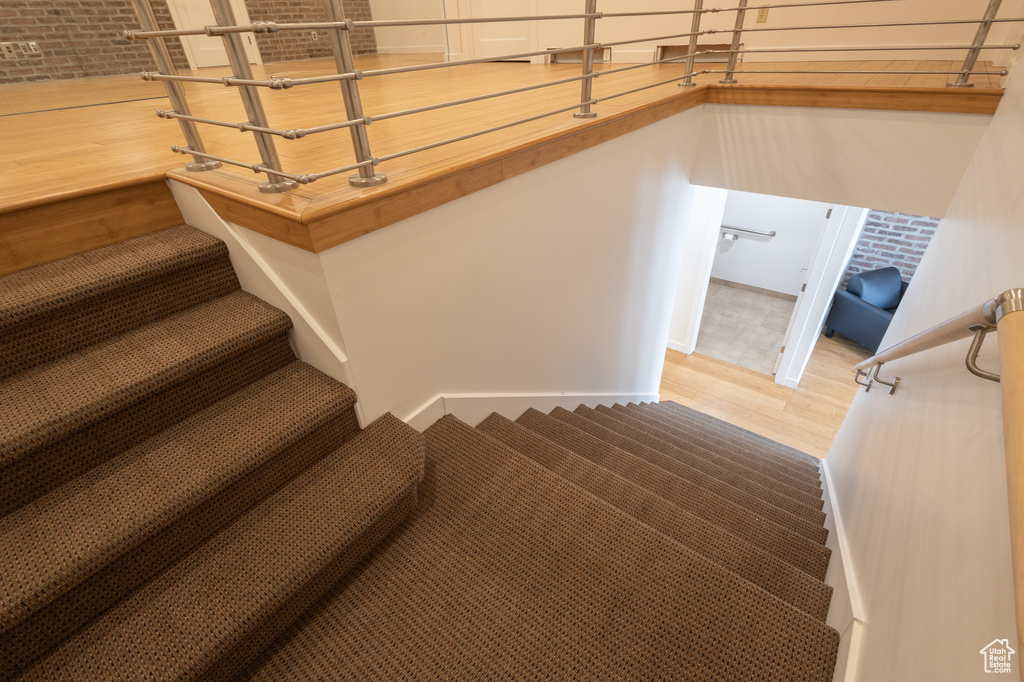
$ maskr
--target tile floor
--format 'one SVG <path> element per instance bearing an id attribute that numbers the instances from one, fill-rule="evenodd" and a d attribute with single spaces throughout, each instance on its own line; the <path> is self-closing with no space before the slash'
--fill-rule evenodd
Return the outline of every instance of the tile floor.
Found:
<path id="1" fill-rule="evenodd" d="M 712 278 L 709 287 L 695 352 L 759 372 L 771 375 L 795 306 L 795 299 L 781 294 L 769 294 Z"/>

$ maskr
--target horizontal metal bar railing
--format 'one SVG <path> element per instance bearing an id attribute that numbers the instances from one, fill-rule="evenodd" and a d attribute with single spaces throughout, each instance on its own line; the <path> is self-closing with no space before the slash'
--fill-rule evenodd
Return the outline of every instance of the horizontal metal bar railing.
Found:
<path id="1" fill-rule="evenodd" d="M 597 78 L 601 73 L 593 73 L 588 75 L 584 75 L 512 89 L 456 100 L 378 115 L 369 116 L 370 122 L 375 122 L 452 107 L 525 92 L 582 81 L 583 80 Z"/>
<path id="2" fill-rule="evenodd" d="M 739 11 L 739 7 L 729 8 L 710 8 L 698 10 L 679 10 L 652 12 L 635 12 L 552 15 L 414 20 L 395 20 L 291 23 L 255 22 L 243 25 L 225 26 L 212 25 L 194 29 L 179 29 L 155 31 L 141 31 L 129 30 L 122 32 L 122 37 L 131 40 L 140 40 L 154 37 L 219 36 L 230 33 L 269 33 L 283 31 L 298 31 L 327 29 L 350 30 L 361 28 L 374 28 L 519 22 L 528 21 L 546 21 L 593 18 L 597 19 L 713 13 Z M 823 25 L 744 28 L 743 33 L 779 31 L 906 27 L 980 24 L 982 19 L 964 19 L 915 22 L 892 22 L 869 24 Z M 838 0 L 833 2 L 781 5 L 771 5 L 772 9 L 865 3 L 891 2 L 900 0 Z M 990 19 L 989 23 L 1024 23 L 1024 17 Z M 714 29 L 708 33 L 724 33 L 733 31 L 726 29 Z"/>
<path id="3" fill-rule="evenodd" d="M 379 159 L 373 159 L 317 173 L 307 174 L 294 174 L 270 168 L 262 164 L 252 164 L 225 158 L 202 152 L 195 151 L 186 146 L 172 145 L 171 150 L 177 153 L 188 155 L 198 156 L 212 161 L 216 161 L 250 170 L 254 172 L 277 176 L 302 184 L 308 184 L 324 177 L 350 172 L 368 166 L 373 166 L 378 163 Z"/>
<path id="4" fill-rule="evenodd" d="M 812 75 L 816 74 L 829 75 L 854 75 L 858 74 L 873 75 L 959 75 L 960 71 L 874 70 L 750 70 L 744 69 L 741 75 L 777 74 Z M 998 71 L 972 71 L 973 75 L 1005 76 L 1009 73 L 1006 69 Z M 730 72 L 725 69 L 715 70 L 711 69 L 705 69 L 695 74 L 723 74 Z"/>
<path id="5" fill-rule="evenodd" d="M 785 26 L 758 26 L 744 29 L 745 14 L 757 9 L 744 0 L 738 6 L 705 8 L 702 0 L 695 0 L 693 9 L 643 10 L 601 13 L 596 0 L 579 0 L 586 5 L 581 13 L 487 17 L 454 17 L 418 20 L 399 19 L 356 21 L 346 18 L 339 0 L 324 0 L 328 21 L 275 23 L 267 20 L 235 25 L 233 15 L 225 9 L 227 0 L 211 0 L 222 24 L 182 30 L 160 30 L 152 21 L 140 31 L 124 31 L 126 39 L 148 39 L 152 45 L 171 37 L 204 36 L 222 37 L 240 55 L 237 33 L 269 34 L 284 31 L 325 30 L 331 38 L 336 58 L 337 73 L 299 78 L 282 77 L 254 78 L 246 67 L 226 77 L 182 76 L 170 69 L 142 74 L 144 79 L 164 82 L 168 87 L 180 83 L 215 84 L 239 88 L 257 121 L 230 122 L 195 115 L 187 111 L 158 111 L 158 115 L 185 125 L 206 124 L 256 134 L 265 163 L 255 164 L 228 160 L 205 152 L 197 141 L 173 149 L 212 162 L 226 163 L 302 184 L 358 169 L 364 187 L 386 181 L 386 176 L 370 170 L 378 164 L 579 109 L 576 117 L 592 117 L 592 105 L 674 83 L 691 86 L 696 75 L 727 74 L 723 83 L 735 83 L 735 74 L 828 74 L 959 75 L 956 87 L 969 87 L 967 80 L 971 75 L 1004 76 L 1007 70 L 975 70 L 974 63 L 981 50 L 1017 50 L 1020 44 L 984 44 L 992 24 L 1024 22 L 1022 17 L 995 18 L 1001 0 L 991 0 L 984 18 Z M 353 63 L 347 38 L 352 30 L 418 26 L 447 26 L 508 23 L 525 21 L 580 21 L 584 24 L 583 44 L 490 57 L 360 70 Z M 377 114 L 363 113 L 359 101 L 358 81 L 368 78 L 430 71 L 504 60 L 524 60 L 568 53 L 584 53 L 581 75 Z M 573 83 L 582 83 L 580 102 L 539 114 L 378 157 L 371 156 L 365 129 L 375 121 L 385 121 Z M 741 48 L 741 35 L 752 33 L 979 25 L 973 44 Z M 740 55 L 844 52 L 929 51 L 968 51 L 969 55 L 961 70 L 764 69 L 737 69 L 736 60 Z M 265 122 L 254 88 L 285 90 L 292 87 L 333 82 L 341 84 L 349 119 L 306 128 L 273 127 Z M 276 152 L 268 146 L 269 135 L 290 140 L 341 129 L 350 129 L 358 163 L 319 173 L 296 174 L 270 167 L 266 159 L 276 159 Z M 691 31 L 601 42 L 593 31 L 599 19 L 692 15 Z M 595 52 L 622 46 L 688 40 L 689 46 L 684 54 L 615 68 L 595 67 Z M 592 83 L 598 78 L 661 65 L 685 63 L 685 74 L 599 96 L 592 95 Z M 902 0 L 822 0 L 815 2 L 792 2 L 770 5 L 774 10 L 897 2 Z M 737 13 L 734 29 L 701 29 L 700 20 L 703 15 L 733 11 Z M 695 69 L 696 57 L 724 53 L 730 57 L 727 69 Z M 731 48 L 698 49 L 698 37 L 729 34 Z"/>
<path id="6" fill-rule="evenodd" d="M 813 30 L 859 29 L 866 28 L 876 29 L 881 28 L 961 25 L 980 24 L 983 20 L 941 20 L 925 22 L 892 22 L 869 24 L 814 25 L 806 26 L 789 26 L 744 28 L 743 33 L 773 32 L 784 31 Z M 1024 17 L 1015 18 L 993 19 L 992 23 L 1017 23 L 1024 22 Z"/>
<path id="7" fill-rule="evenodd" d="M 289 139 L 300 139 L 308 135 L 367 124 L 367 120 L 354 120 L 334 123 L 311 128 L 279 129 L 257 126 L 248 122 L 242 122 L 234 123 L 226 121 L 180 114 L 173 111 L 159 110 L 156 112 L 158 117 L 168 119 L 187 120 L 216 126 L 236 129 L 242 132 L 260 132 L 274 135 Z"/>
<path id="8" fill-rule="evenodd" d="M 735 52 L 739 54 L 770 54 L 793 53 L 830 52 L 859 52 L 882 51 L 949 51 L 979 49 L 992 50 L 1020 50 L 1021 44 L 1013 44 L 1011 45 L 988 45 L 984 46 L 962 45 L 916 46 L 828 47 L 787 48 L 783 49 L 766 48 L 754 49 L 742 49 Z M 732 51 L 719 49 L 708 49 L 707 53 L 727 53 Z"/>
<path id="9" fill-rule="evenodd" d="M 407 150 L 380 157 L 379 161 L 384 162 L 447 145 L 474 138 L 483 135 L 499 131 L 577 109 L 579 104 L 574 105 L 493 127 Z M 595 104 L 596 100 L 591 100 L 589 104 Z"/>

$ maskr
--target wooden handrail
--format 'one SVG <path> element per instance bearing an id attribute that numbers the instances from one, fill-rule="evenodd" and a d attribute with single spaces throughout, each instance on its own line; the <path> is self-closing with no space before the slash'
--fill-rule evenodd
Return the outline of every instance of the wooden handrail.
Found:
<path id="1" fill-rule="evenodd" d="M 1001 295 L 886 350 L 854 366 L 858 373 L 886 362 L 974 335 L 979 328 L 998 331 L 1000 363 L 1000 374 L 996 376 L 985 372 L 983 376 L 1000 382 L 1002 403 L 1005 460 L 1007 473 L 1008 503 L 1016 623 L 1019 643 L 1024 641 L 1024 288 L 1006 290 Z M 984 336 L 984 332 L 977 332 L 979 336 L 972 350 L 971 361 Z M 1019 666 L 1019 677 L 1024 682 L 1024 666 Z"/>
<path id="2" fill-rule="evenodd" d="M 1024 309 L 1003 314 L 998 323 L 1000 363 L 1000 380 L 1002 396 L 1004 443 L 1007 478 L 1011 549 L 1013 572 L 1016 623 L 1019 639 L 1024 637 Z M 1024 666 L 1018 665 L 1021 679 L 1024 680 Z"/>

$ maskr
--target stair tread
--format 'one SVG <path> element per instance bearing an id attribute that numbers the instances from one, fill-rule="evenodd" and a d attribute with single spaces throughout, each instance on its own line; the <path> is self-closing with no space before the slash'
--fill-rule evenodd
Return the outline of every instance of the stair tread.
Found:
<path id="1" fill-rule="evenodd" d="M 442 678 L 446 679 L 531 678 L 604 679 L 707 678 L 710 670 L 723 679 L 778 679 L 831 680 L 839 634 L 831 628 L 686 549 L 524 457 L 446 416 L 426 431 L 428 462 L 420 512 L 383 548 L 266 651 L 244 677 L 249 680 Z M 757 624 L 736 634 L 738 622 Z"/>
<path id="2" fill-rule="evenodd" d="M 184 224 L 10 274 L 0 278 L 0 360 L 0 378 L 56 358 L 71 351 L 202 302 L 238 289 L 238 281 L 228 260 L 225 243 Z"/>
<path id="3" fill-rule="evenodd" d="M 779 481 L 804 492 L 814 499 L 821 499 L 820 480 L 810 478 L 805 474 L 790 469 L 771 456 L 751 451 L 720 440 L 716 440 L 715 436 L 698 427 L 679 422 L 671 415 L 659 412 L 653 409 L 642 409 L 638 406 L 627 406 L 615 405 L 612 409 L 635 416 L 653 426 L 673 435 L 677 439 L 699 446 L 744 466 L 761 472 Z"/>
<path id="4" fill-rule="evenodd" d="M 287 315 L 245 292 L 237 291 L 43 365 L 32 368 L 0 383 L 0 420 L 4 437 L 0 444 L 0 466 L 26 455 L 36 448 L 66 436 L 86 424 L 109 415 L 160 390 L 171 382 L 182 378 L 197 365 L 208 366 L 228 357 L 242 347 L 285 333 L 291 324 Z"/>
<path id="5" fill-rule="evenodd" d="M 659 438 L 659 432 L 642 428 L 644 423 L 601 406 L 594 410 L 581 405 L 574 413 L 602 425 L 709 475 L 817 526 L 823 525 L 826 515 L 817 507 L 809 503 L 803 493 L 794 489 L 784 490 L 782 486 L 769 487 L 747 470 L 736 466 L 729 466 L 727 460 L 704 459 Z"/>
<path id="6" fill-rule="evenodd" d="M 639 412 L 645 412 L 651 417 L 672 425 L 676 428 L 697 434 L 706 441 L 724 445 L 733 449 L 742 456 L 770 461 L 774 467 L 786 472 L 795 479 L 805 481 L 815 487 L 820 487 L 820 473 L 816 464 L 812 464 L 796 459 L 775 447 L 779 444 L 769 440 L 761 440 L 753 438 L 753 433 L 719 420 L 711 421 L 704 418 L 707 416 L 692 410 L 681 412 L 666 404 L 657 403 L 645 406 L 631 405 L 627 408 Z"/>
<path id="7" fill-rule="evenodd" d="M 588 491 L 699 554 L 818 619 L 824 621 L 827 615 L 833 589 L 801 570 L 657 496 L 652 492 L 495 413 L 484 420 L 477 428 L 537 462 L 575 485 Z"/>
<path id="8" fill-rule="evenodd" d="M 22 675 L 25 680 L 50 680 L 61 676 L 85 680 L 204 679 L 219 677 L 211 669 L 244 665 L 244 652 L 259 651 L 263 645 L 246 646 L 247 637 L 273 638 L 306 606 L 295 602 L 297 594 L 312 591 L 311 598 L 337 580 L 375 544 L 364 546 L 360 538 L 382 520 L 388 521 L 386 533 L 408 513 L 409 506 L 394 505 L 414 494 L 423 471 L 423 437 L 396 419 L 387 415 L 228 525 L 197 549 L 58 646 Z"/>
<path id="9" fill-rule="evenodd" d="M 648 407 L 652 415 L 662 415 L 679 425 L 694 425 L 707 434 L 737 447 L 743 451 L 762 457 L 769 457 L 794 472 L 807 478 L 816 483 L 820 483 L 821 475 L 816 462 L 810 462 L 794 456 L 795 450 L 774 440 L 722 420 L 684 407 L 677 403 L 655 403 Z"/>
<path id="10" fill-rule="evenodd" d="M 807 490 L 804 482 L 794 480 L 776 471 L 766 471 L 764 467 L 755 467 L 741 459 L 725 457 L 707 447 L 703 447 L 699 441 L 692 438 L 684 439 L 666 429 L 666 424 L 650 419 L 644 419 L 641 415 L 626 411 L 621 404 L 613 407 L 599 406 L 595 410 L 599 412 L 641 430 L 649 436 L 686 453 L 694 458 L 699 459 L 743 477 L 795 502 L 820 514 L 823 506 L 822 500 L 815 494 L 814 489 Z"/>
<path id="11" fill-rule="evenodd" d="M 636 483 L 698 516 L 820 579 L 824 578 L 831 552 L 827 547 L 759 516 L 753 512 L 687 481 L 636 456 L 555 418 L 530 409 L 518 419 L 518 423 L 604 467 Z"/>
<path id="12" fill-rule="evenodd" d="M 551 412 L 551 416 L 637 457 L 686 481 L 690 484 L 774 523 L 820 544 L 824 544 L 827 538 L 827 531 L 820 523 L 816 524 L 772 505 L 765 501 L 668 456 L 642 443 L 622 435 L 613 429 L 562 408 L 557 408 Z"/>
<path id="13" fill-rule="evenodd" d="M 355 401 L 353 391 L 298 361 L 131 449 L 0 520 L 0 555 L 13 570 L 0 573 L 0 632 L 9 631 L 13 624 L 70 590 L 111 561 L 151 537 L 261 465 L 274 454 Z"/>
<path id="14" fill-rule="evenodd" d="M 659 404 L 682 413 L 715 425 L 726 430 L 741 434 L 752 439 L 759 441 L 817 470 L 817 458 L 791 446 L 786 445 L 770 438 L 741 427 L 719 418 L 672 401 L 663 401 Z"/>

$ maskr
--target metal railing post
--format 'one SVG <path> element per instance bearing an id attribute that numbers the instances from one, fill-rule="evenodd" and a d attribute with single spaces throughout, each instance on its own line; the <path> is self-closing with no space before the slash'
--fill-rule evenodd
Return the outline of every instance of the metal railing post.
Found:
<path id="1" fill-rule="evenodd" d="M 160 73 L 167 75 L 178 75 L 163 37 L 148 37 L 147 44 Z M 131 0 L 132 7 L 143 31 L 156 31 L 160 28 L 149 0 Z M 173 108 L 178 114 L 191 115 L 182 84 L 176 81 L 164 81 L 164 87 Z M 179 123 L 189 148 L 202 153 L 206 151 L 197 127 L 194 122 L 179 119 Z M 221 167 L 221 163 L 193 155 L 193 162 L 186 164 L 186 170 L 195 172 L 211 170 Z"/>
<path id="2" fill-rule="evenodd" d="M 596 112 L 591 111 L 592 99 L 594 52 L 594 42 L 596 38 L 596 16 L 591 16 L 597 13 L 597 0 L 586 0 L 585 12 L 588 16 L 584 20 L 584 41 L 583 72 L 584 78 L 581 83 L 581 104 L 580 111 L 573 113 L 574 117 L 583 119 L 594 118 L 598 116 Z"/>
<path id="3" fill-rule="evenodd" d="M 726 73 L 726 77 L 719 82 L 722 84 L 732 84 L 738 82 L 734 77 L 734 73 L 743 30 L 746 10 L 748 4 L 748 0 L 739 0 L 738 3 L 737 15 Z"/>
<path id="4" fill-rule="evenodd" d="M 703 12 L 703 0 L 695 0 L 694 9 L 691 26 L 691 33 L 688 54 L 686 61 L 686 66 L 687 70 L 685 79 L 680 83 L 680 87 L 692 87 L 696 85 L 693 81 L 693 70 L 697 47 L 698 37 L 700 30 L 701 19 Z"/>
<path id="5" fill-rule="evenodd" d="M 339 73 L 356 73 L 356 79 L 339 81 L 346 113 L 349 120 L 365 120 L 357 82 L 361 75 L 355 68 L 349 33 L 352 28 L 352 23 L 347 21 L 341 0 L 324 0 L 327 22 L 348 22 L 348 29 L 329 30 L 336 66 Z M 376 162 L 372 156 L 365 124 L 350 127 L 353 148 L 357 163 L 371 161 Z M 371 187 L 383 184 L 387 181 L 387 175 L 375 171 L 373 164 L 359 167 L 358 173 L 349 177 L 349 183 L 356 187 Z"/>
<path id="6" fill-rule="evenodd" d="M 252 80 L 253 76 L 245 49 L 241 34 L 232 32 L 222 36 L 229 63 L 236 78 Z M 266 128 L 270 128 L 257 88 L 249 85 L 238 86 L 245 111 L 252 125 Z M 276 170 L 283 170 L 272 136 L 265 133 L 253 131 L 254 136 L 263 166 Z M 211 0 L 211 5 L 218 25 L 231 26 L 237 23 L 230 0 Z M 259 191 L 267 193 L 287 191 L 298 186 L 295 181 L 275 176 L 268 176 L 273 179 L 258 183 Z"/>
<path id="7" fill-rule="evenodd" d="M 1002 0 L 990 0 L 989 4 L 966 59 L 956 81 L 947 85 L 951 87 L 972 87 L 975 85 L 968 82 L 980 55 L 981 49 L 987 38 L 993 22 L 1001 5 Z"/>

